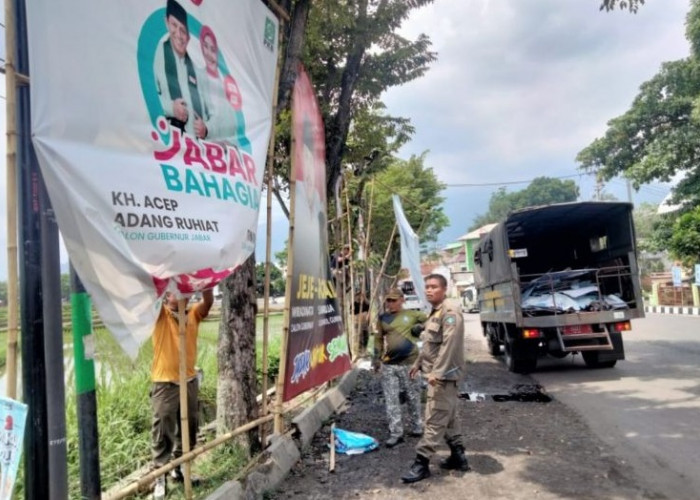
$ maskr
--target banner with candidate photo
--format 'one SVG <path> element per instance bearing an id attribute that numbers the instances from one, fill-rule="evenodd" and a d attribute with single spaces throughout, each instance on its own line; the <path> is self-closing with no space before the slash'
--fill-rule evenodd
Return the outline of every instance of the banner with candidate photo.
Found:
<path id="1" fill-rule="evenodd" d="M 71 260 L 104 321 L 124 349 L 134 357 L 140 344 L 150 336 L 166 288 L 184 295 L 214 286 L 254 252 L 264 167 L 271 127 L 274 78 L 278 47 L 278 19 L 258 0 L 95 0 L 35 1 L 27 3 L 30 57 L 33 141 L 59 226 Z"/>
<path id="2" fill-rule="evenodd" d="M 348 345 L 342 322 L 342 317 L 330 271 L 327 233 L 325 145 L 324 127 L 312 84 L 305 70 L 301 69 L 294 85 L 292 100 L 292 140 L 293 221 L 290 237 L 292 252 L 292 265 L 291 293 L 286 294 L 290 299 L 287 351 L 283 401 L 286 401 L 343 373 L 350 368 Z"/>

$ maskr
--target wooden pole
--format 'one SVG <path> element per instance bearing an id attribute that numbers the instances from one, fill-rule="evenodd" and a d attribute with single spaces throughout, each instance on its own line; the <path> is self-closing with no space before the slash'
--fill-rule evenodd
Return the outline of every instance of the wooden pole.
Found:
<path id="1" fill-rule="evenodd" d="M 347 182 L 344 182 L 344 188 L 346 208 L 347 223 L 346 224 L 350 259 L 349 265 L 350 279 L 350 284 L 349 305 L 347 309 L 348 313 L 347 315 L 351 320 L 346 323 L 350 325 L 352 344 L 352 361 L 357 360 L 359 356 L 360 343 L 359 338 L 359 333 L 355 328 L 355 323 L 352 319 L 354 300 L 355 287 L 354 286 L 354 255 L 352 239 L 352 221 L 350 207 L 349 203 L 348 186 Z"/>
<path id="2" fill-rule="evenodd" d="M 289 22 L 291 18 L 288 12 L 276 2 L 273 0 L 266 0 L 269 6 L 275 13 L 278 17 L 285 21 Z"/>
<path id="3" fill-rule="evenodd" d="M 267 397 L 269 364 L 268 358 L 269 346 L 269 307 L 270 285 L 271 247 L 272 201 L 274 170 L 274 151 L 279 82 L 281 69 L 282 51 L 279 52 L 273 89 L 271 134 L 268 146 L 267 161 L 267 196 L 266 219 L 266 245 L 265 268 L 263 323 L 262 368 L 262 416 L 267 415 L 268 411 Z M 263 448 L 265 447 L 266 435 L 266 426 L 260 426 L 260 438 Z M 278 38 L 280 44 L 284 32 L 282 20 L 280 21 Z"/>
<path id="4" fill-rule="evenodd" d="M 6 363 L 6 395 L 12 399 L 17 399 L 17 382 L 18 308 L 19 299 L 18 286 L 18 242 L 17 175 L 16 153 L 17 149 L 17 123 L 16 112 L 17 102 L 16 91 L 17 81 L 15 67 L 16 40 L 15 19 L 13 0 L 5 0 L 5 48 L 6 108 L 6 136 L 7 140 L 6 163 L 7 244 L 8 290 L 7 317 L 8 327 Z"/>
<path id="5" fill-rule="evenodd" d="M 330 440 L 330 455 L 329 472 L 335 472 L 336 451 L 335 450 L 335 430 L 336 424 L 332 423 L 331 427 Z"/>
<path id="6" fill-rule="evenodd" d="M 346 259 L 345 245 L 345 238 L 346 234 L 345 227 L 346 220 L 344 212 L 339 218 L 340 257 L 343 259 L 342 266 L 338 266 L 342 275 L 342 279 L 339 280 L 342 284 L 338 299 L 341 310 L 341 316 L 345 325 L 348 325 L 347 318 L 348 318 L 347 311 L 346 297 L 348 266 Z M 352 334 L 351 329 L 346 328 L 346 332 L 348 340 L 348 344 L 351 351 L 351 360 L 353 356 L 352 348 L 353 350 Z M 342 208 L 342 191 L 338 196 L 337 206 Z M 339 180 L 344 186 L 345 181 L 344 176 L 340 175 Z"/>
<path id="7" fill-rule="evenodd" d="M 295 165 L 294 155 L 292 155 L 292 159 L 290 171 L 290 210 L 287 265 L 285 297 L 284 315 L 282 337 L 280 350 L 279 367 L 275 404 L 275 409 L 274 432 L 280 435 L 284 430 L 283 402 L 284 396 L 284 384 L 287 367 L 287 357 L 289 330 L 291 296 L 293 291 L 292 288 L 294 253 L 294 229 L 295 225 L 296 183 L 294 171 Z M 292 125 L 292 152 L 294 149 L 297 138 Z"/>
<path id="8" fill-rule="evenodd" d="M 188 420 L 188 383 L 186 373 L 186 313 L 187 299 L 178 299 L 179 346 L 179 379 L 180 401 L 180 411 L 181 421 L 180 425 L 182 446 L 183 455 L 190 451 L 190 440 Z M 192 500 L 191 468 L 191 464 L 188 460 L 184 465 L 183 474 L 184 478 L 185 499 Z"/>
<path id="9" fill-rule="evenodd" d="M 157 478 L 183 464 L 187 464 L 196 457 L 260 425 L 267 423 L 273 419 L 273 414 L 256 419 L 214 439 L 175 459 L 143 476 L 138 480 L 128 485 L 124 488 L 104 500 L 120 500 L 143 490 Z"/>
<path id="10" fill-rule="evenodd" d="M 377 295 L 377 291 L 379 282 L 383 274 L 389 254 L 397 228 L 397 224 L 395 221 L 392 231 L 391 235 L 389 239 L 382 263 L 378 274 L 373 285 L 370 302 L 370 306 L 372 305 Z"/>
<path id="11" fill-rule="evenodd" d="M 361 292 L 360 299 L 360 307 L 358 312 L 359 330 L 361 337 L 363 334 L 363 329 L 367 327 L 367 335 L 368 333 L 367 343 L 369 343 L 369 333 L 371 322 L 371 304 L 369 301 L 370 296 L 366 295 L 367 281 L 367 277 L 369 269 L 369 244 L 371 232 L 371 223 L 373 203 L 374 189 L 375 183 L 372 179 L 370 201 L 368 212 L 368 217 L 363 230 L 363 241 L 359 242 L 362 247 L 364 261 L 363 270 L 360 282 L 360 288 Z M 368 301 L 369 310 L 365 313 L 362 312 L 362 303 L 365 299 Z M 365 345 L 365 354 L 367 354 L 368 345 Z"/>

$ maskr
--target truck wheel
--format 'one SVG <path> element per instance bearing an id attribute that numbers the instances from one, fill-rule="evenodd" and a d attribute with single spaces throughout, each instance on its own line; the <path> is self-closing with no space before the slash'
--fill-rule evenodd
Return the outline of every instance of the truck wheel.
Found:
<path id="1" fill-rule="evenodd" d="M 516 373 L 525 374 L 529 373 L 535 370 L 537 365 L 537 357 L 519 358 L 515 358 L 513 351 L 513 341 L 510 337 L 506 337 L 505 346 L 505 361 L 509 371 Z"/>
<path id="2" fill-rule="evenodd" d="M 587 367 L 593 369 L 608 368 L 613 368 L 616 364 L 617 360 L 613 360 L 599 361 L 598 351 L 583 351 L 582 354 L 583 359 Z"/>
<path id="3" fill-rule="evenodd" d="M 489 354 L 493 356 L 498 356 L 502 355 L 500 343 L 496 340 L 495 335 L 491 333 L 487 335 L 487 343 Z"/>

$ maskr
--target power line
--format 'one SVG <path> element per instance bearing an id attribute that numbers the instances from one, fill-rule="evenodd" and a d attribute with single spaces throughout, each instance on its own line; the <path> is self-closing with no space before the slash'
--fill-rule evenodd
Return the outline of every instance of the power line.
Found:
<path id="1" fill-rule="evenodd" d="M 530 180 L 510 181 L 499 182 L 485 183 L 469 183 L 449 184 L 445 184 L 445 187 L 478 187 L 499 186 L 506 185 L 523 184 L 527 184 L 531 183 L 536 179 L 528 179 Z M 592 174 L 583 173 L 579 174 L 575 174 L 559 176 L 544 176 L 550 179 L 560 179 L 580 177 L 584 175 L 594 175 Z"/>

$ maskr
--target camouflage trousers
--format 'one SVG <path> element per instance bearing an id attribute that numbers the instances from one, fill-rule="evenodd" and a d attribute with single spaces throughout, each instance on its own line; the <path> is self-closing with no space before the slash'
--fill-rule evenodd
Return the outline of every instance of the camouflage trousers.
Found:
<path id="1" fill-rule="evenodd" d="M 391 437 L 401 437 L 404 433 L 400 400 L 400 392 L 405 391 L 411 423 L 410 433 L 422 433 L 423 429 L 420 394 L 421 396 L 421 383 L 419 377 L 411 380 L 409 376 L 409 366 L 401 365 L 381 364 L 381 378 L 386 408 L 387 417 Z"/>

